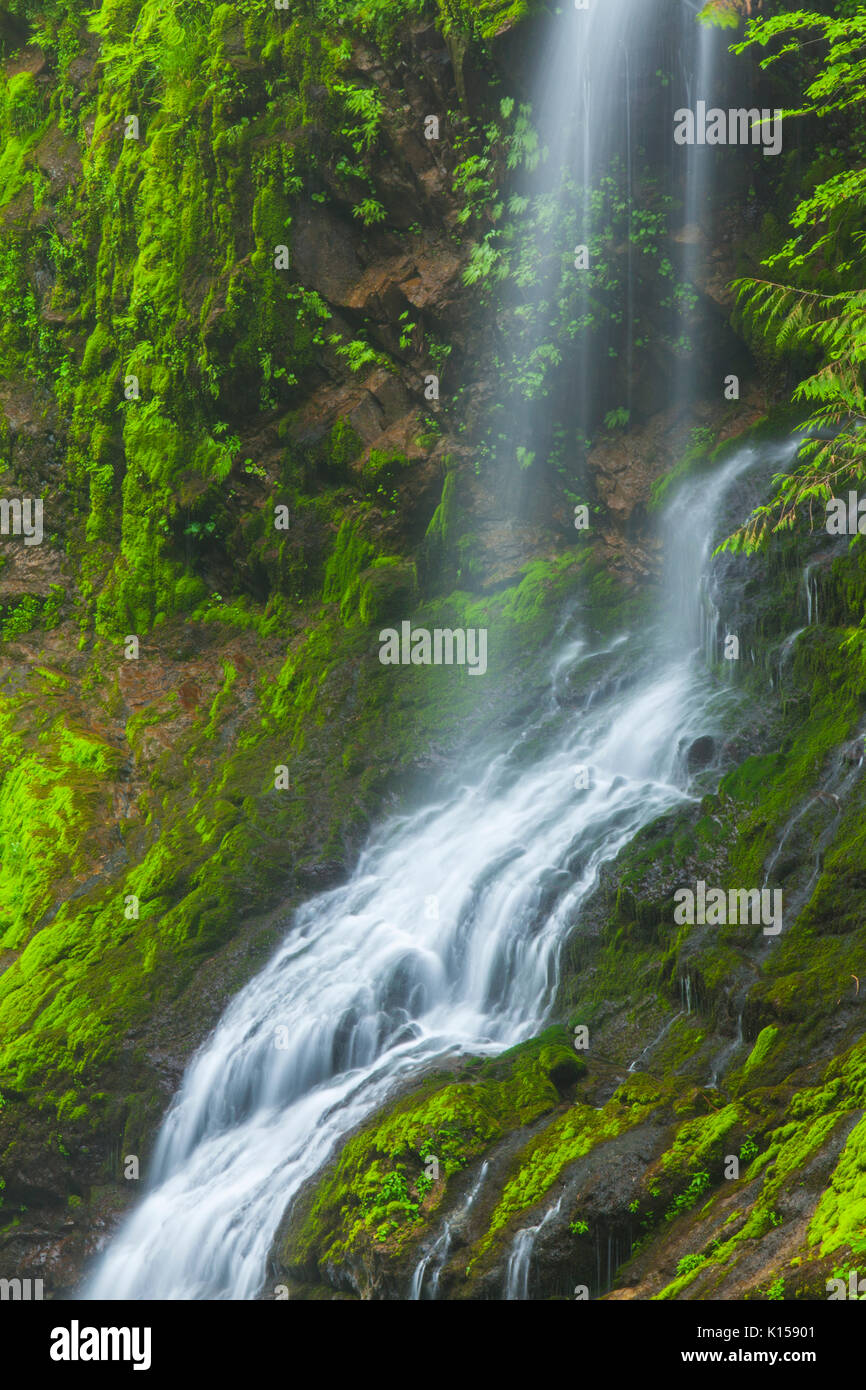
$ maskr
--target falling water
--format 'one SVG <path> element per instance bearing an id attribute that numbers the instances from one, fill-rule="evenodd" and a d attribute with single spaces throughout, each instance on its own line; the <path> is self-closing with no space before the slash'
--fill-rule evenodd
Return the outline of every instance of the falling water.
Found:
<path id="1" fill-rule="evenodd" d="M 713 1060 L 711 1066 L 710 1075 L 706 1084 L 711 1088 L 715 1088 L 720 1078 L 724 1076 L 733 1058 L 743 1045 L 744 1041 L 743 1026 L 743 1013 L 741 1008 L 737 1017 L 736 1034 L 734 1040 L 725 1046 Z"/>
<path id="2" fill-rule="evenodd" d="M 807 619 L 807 627 L 819 622 L 817 579 L 813 574 L 814 565 L 810 564 L 805 567 L 804 574 L 804 584 L 806 597 Z"/>
<path id="3" fill-rule="evenodd" d="M 634 1072 L 649 1058 L 677 1021 L 691 1010 L 685 1007 L 669 1018 L 659 1032 L 641 1052 L 636 1059 L 631 1062 L 627 1069 L 630 1074 Z"/>
<path id="4" fill-rule="evenodd" d="M 631 1232 L 599 1229 L 595 1232 L 596 1278 L 596 1296 L 600 1296 L 612 1287 L 615 1274 L 619 1266 L 632 1250 L 632 1241 Z"/>
<path id="5" fill-rule="evenodd" d="M 460 1054 L 495 1054 L 536 1034 L 549 1018 L 558 987 L 560 953 L 601 870 L 647 823 L 681 803 L 689 794 L 680 751 L 683 743 L 717 731 L 733 698 L 701 660 L 699 582 L 714 568 L 709 556 L 742 479 L 757 467 L 779 468 L 780 455 L 743 450 L 711 475 L 682 485 L 668 509 L 665 534 L 669 578 L 654 622 L 644 621 L 605 648 L 585 629 L 566 623 L 551 658 L 549 694 L 511 740 L 494 730 L 458 783 L 444 781 L 431 803 L 386 820 L 370 837 L 349 880 L 294 911 L 276 955 L 231 1003 L 213 1034 L 192 1060 L 158 1137 L 146 1192 L 110 1243 L 87 1282 L 84 1297 L 146 1299 L 251 1298 L 262 1292 L 274 1235 L 296 1196 L 359 1124 L 430 1068 Z M 576 180 L 587 186 L 622 136 L 625 43 L 634 85 L 657 60 L 650 38 L 667 13 L 667 0 L 606 0 L 589 11 L 565 14 L 545 71 L 539 120 L 554 166 L 581 159 Z M 576 717 L 555 698 L 562 681 L 585 671 L 595 692 Z M 533 1235 L 511 1254 L 508 1297 L 527 1297 Z M 591 365 L 577 351 L 576 390 L 586 390 Z M 574 767 L 591 768 L 590 789 L 575 789 Z M 627 651 L 628 675 L 611 682 L 609 672 Z M 448 1237 L 443 1231 L 435 1262 L 442 1266 Z M 522 752 L 530 738 L 536 753 L 530 763 Z"/>
<path id="6" fill-rule="evenodd" d="M 804 567 L 802 581 L 806 615 L 806 624 L 799 627 L 785 637 L 779 648 L 775 661 L 775 679 L 771 670 L 769 681 L 771 690 L 777 685 L 782 686 L 785 669 L 796 647 L 799 637 L 810 627 L 819 622 L 817 579 L 814 573 L 816 566 L 815 562 L 811 562 Z"/>
<path id="7" fill-rule="evenodd" d="M 471 1212 L 483 1187 L 490 1165 L 485 1161 L 465 1200 L 456 1211 L 446 1219 L 441 1233 L 427 1254 L 422 1257 L 415 1269 L 411 1285 L 410 1300 L 417 1301 L 426 1297 L 430 1302 L 437 1299 L 442 1271 L 451 1253 L 455 1232 L 464 1223 Z M 424 1289 L 429 1274 L 429 1289 Z"/>
<path id="8" fill-rule="evenodd" d="M 642 94 L 644 120 L 648 105 L 647 90 L 663 60 L 663 37 L 670 22 L 668 0 L 607 0 L 581 11 L 566 6 L 550 28 L 547 44 L 540 55 L 538 84 L 533 105 L 533 123 L 540 136 L 537 167 L 528 169 L 518 187 L 535 214 L 531 248 L 511 289 L 511 305 L 521 323 L 528 299 L 541 312 L 531 317 L 535 331 L 517 341 L 521 375 L 538 374 L 538 388 L 510 398 L 510 430 L 499 462 L 502 475 L 498 492 L 501 506 L 514 510 L 520 489 L 531 485 L 513 460 L 513 451 L 521 446 L 534 456 L 548 427 L 550 385 L 545 375 L 552 317 L 560 300 L 574 291 L 575 322 L 585 329 L 592 324 L 605 291 L 593 284 L 592 272 L 602 252 L 609 214 L 598 194 L 604 180 L 615 182 L 629 214 L 624 249 L 624 354 L 627 371 L 615 407 L 628 409 L 634 336 L 634 249 L 630 235 L 635 197 L 636 92 Z M 579 429 L 587 435 L 598 421 L 598 402 L 607 396 L 610 376 L 608 351 L 591 331 L 571 332 L 570 381 Z M 578 265 L 578 248 L 587 248 L 588 266 Z M 662 137 L 673 145 L 673 121 Z"/>
<path id="9" fill-rule="evenodd" d="M 795 890 L 789 884 L 786 888 L 785 913 L 791 920 L 811 895 L 822 869 L 824 852 L 833 836 L 835 829 L 848 801 L 855 783 L 859 780 L 863 762 L 863 739 L 866 732 L 866 721 L 861 721 L 852 742 L 835 754 L 817 792 L 805 798 L 788 819 L 765 868 L 763 887 L 767 886 L 782 860 L 784 852 L 798 829 L 811 846 L 809 855 L 798 847 L 797 858 L 801 869 L 811 861 L 810 877 Z"/>
<path id="10" fill-rule="evenodd" d="M 556 1204 L 547 1211 L 542 1219 L 537 1225 L 520 1231 L 515 1238 L 508 1260 L 506 1273 L 504 1297 L 506 1301 L 523 1301 L 529 1299 L 529 1283 L 533 1253 L 539 1236 L 544 1229 L 555 1221 L 560 1212 L 563 1200 L 561 1196 Z"/>
<path id="11" fill-rule="evenodd" d="M 711 185 L 711 165 L 716 151 L 706 144 L 697 143 L 686 147 L 686 168 L 684 202 L 684 226 L 682 234 L 684 244 L 683 279 L 687 286 L 694 288 L 700 278 L 700 270 L 704 255 L 704 233 L 702 223 L 707 213 L 707 200 Z M 698 102 L 705 102 L 708 108 L 714 104 L 712 97 L 717 76 L 718 58 L 724 47 L 724 38 L 715 27 L 696 24 L 694 12 L 683 4 L 681 22 L 684 32 L 681 50 L 688 108 L 695 112 Z M 689 382 L 684 385 L 683 397 L 689 399 Z M 693 361 L 693 352 L 688 352 L 687 362 Z M 683 314 L 688 321 L 689 312 L 686 306 Z"/>
<path id="12" fill-rule="evenodd" d="M 683 1009 L 687 1016 L 691 1016 L 692 1010 L 692 984 L 690 975 L 687 974 L 680 979 L 680 986 L 681 998 Z"/>
<path id="13" fill-rule="evenodd" d="M 371 837 L 351 880 L 300 907 L 276 956 L 231 1004 L 214 1034 L 193 1060 L 158 1138 L 149 1192 L 123 1225 L 87 1286 L 90 1296 L 154 1298 L 253 1297 L 260 1289 L 274 1232 L 293 1197 L 353 1128 L 421 1070 L 455 1052 L 495 1053 L 536 1033 L 548 1017 L 557 988 L 559 951 L 605 863 L 643 826 L 682 801 L 686 787 L 677 783 L 680 740 L 704 735 L 719 719 L 719 686 L 679 635 L 690 626 L 675 588 L 656 625 L 628 636 L 634 663 L 633 683 L 572 720 L 550 700 L 525 727 L 539 751 L 529 765 L 521 755 L 521 736 L 481 761 L 477 775 L 420 810 L 388 821 Z M 679 568 L 696 568 L 707 556 L 726 495 L 757 460 L 747 449 L 712 478 L 684 488 L 669 511 Z M 590 641 L 565 643 L 577 668 L 595 655 Z M 580 870 L 557 875 L 558 898 L 549 905 L 551 871 L 561 871 L 579 849 Z M 574 766 L 591 767 L 591 789 L 575 791 Z M 693 520 L 689 539 L 680 534 L 684 506 Z M 438 920 L 423 911 L 429 898 L 438 901 Z"/>

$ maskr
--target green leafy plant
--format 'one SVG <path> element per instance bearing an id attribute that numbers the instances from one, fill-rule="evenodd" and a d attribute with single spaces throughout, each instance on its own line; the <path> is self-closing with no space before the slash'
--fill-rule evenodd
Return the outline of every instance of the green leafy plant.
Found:
<path id="1" fill-rule="evenodd" d="M 623 407 L 621 407 L 608 412 L 604 418 L 604 424 L 606 429 L 610 431 L 627 428 L 630 420 L 630 411 Z"/>
<path id="2" fill-rule="evenodd" d="M 371 364 L 389 366 L 387 358 L 361 339 L 354 339 L 347 343 L 343 342 L 339 334 L 333 334 L 329 339 L 330 344 L 334 347 L 339 355 L 347 359 L 350 370 L 355 374 Z"/>
<path id="3" fill-rule="evenodd" d="M 810 357 L 818 365 L 797 384 L 793 399 L 812 409 L 806 427 L 825 436 L 809 438 L 800 451 L 798 468 L 775 476 L 772 501 L 757 508 L 745 524 L 724 542 L 723 548 L 750 552 L 764 544 L 772 533 L 792 528 L 804 512 L 811 527 L 824 518 L 826 501 L 848 482 L 858 479 L 866 462 L 866 442 L 859 426 L 866 413 L 866 234 L 861 229 L 866 206 L 866 165 L 860 140 L 855 157 L 810 190 L 790 216 L 790 236 L 779 251 L 762 262 L 769 271 L 782 270 L 783 279 L 748 277 L 734 283 L 741 320 L 770 351 Z M 806 83 L 800 107 L 784 112 L 785 120 L 807 114 L 823 119 L 860 107 L 866 98 L 866 12 L 859 5 L 853 13 L 831 16 L 801 10 L 767 19 L 753 18 L 735 52 L 740 53 L 755 45 L 766 50 L 777 39 L 781 45 L 760 61 L 765 69 L 799 46 L 826 54 L 823 63 Z"/>
<path id="4" fill-rule="evenodd" d="M 377 87 L 366 88 L 339 83 L 334 84 L 334 90 L 343 100 L 348 113 L 358 119 L 358 123 L 345 131 L 356 153 L 369 151 L 378 137 L 384 110 L 382 95 Z"/>
<path id="5" fill-rule="evenodd" d="M 409 311 L 407 310 L 400 315 L 398 320 L 401 325 L 399 344 L 401 351 L 406 351 L 412 346 L 413 338 L 417 329 L 417 324 L 410 321 Z"/>
<path id="6" fill-rule="evenodd" d="M 707 0 L 697 17 L 701 23 L 723 28 L 737 28 L 744 17 L 752 14 L 753 4 L 755 9 L 761 9 L 763 0 Z"/>
<path id="7" fill-rule="evenodd" d="M 361 220 L 365 226 L 371 226 L 385 221 L 387 216 L 385 208 L 373 197 L 368 197 L 353 208 L 353 216 Z"/>
<path id="8" fill-rule="evenodd" d="M 708 1172 L 702 1171 L 693 1175 L 688 1186 L 684 1192 L 675 1197 L 665 1213 L 665 1219 L 671 1221 L 684 1212 L 692 1208 L 710 1185 L 710 1177 Z"/>

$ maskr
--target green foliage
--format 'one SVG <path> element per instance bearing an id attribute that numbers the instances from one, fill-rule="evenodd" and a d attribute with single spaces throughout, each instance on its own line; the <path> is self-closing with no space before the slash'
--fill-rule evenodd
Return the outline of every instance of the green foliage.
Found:
<path id="1" fill-rule="evenodd" d="M 645 307 L 634 323 L 634 351 L 637 356 L 648 351 L 658 324 L 675 320 L 673 269 L 664 252 L 671 203 L 655 186 L 651 175 L 645 180 L 643 206 L 635 208 L 627 193 L 625 163 L 615 158 L 590 190 L 578 187 L 572 168 L 561 169 L 557 187 L 529 196 L 511 190 L 510 165 L 530 163 L 540 154 L 528 134 L 532 113 L 519 107 L 516 115 L 487 125 L 456 173 L 464 201 L 463 217 L 477 232 L 463 280 L 476 287 L 481 301 L 495 303 L 506 327 L 492 365 L 504 393 L 532 402 L 543 402 L 561 388 L 579 350 L 588 364 L 617 356 L 627 315 L 628 277 L 623 275 L 622 244 L 630 243 L 633 302 Z M 510 439 L 492 425 L 478 458 L 500 459 L 506 443 L 535 452 L 535 442 Z M 574 248 L 582 243 L 589 247 L 589 270 L 574 274 Z M 628 423 L 623 408 L 609 412 L 610 428 L 623 428 Z M 676 353 L 687 351 L 688 344 L 670 344 Z M 500 287 L 510 285 L 507 301 Z"/>
<path id="2" fill-rule="evenodd" d="M 458 1081 L 428 1077 L 413 1094 L 390 1105 L 345 1144 L 333 1172 L 322 1177 L 305 1203 L 305 1209 L 288 1238 L 292 1259 L 333 1259 L 363 1248 L 372 1231 L 377 1241 L 389 1241 L 396 1252 L 420 1229 L 419 1216 L 432 1213 L 448 1191 L 448 1180 L 514 1126 L 530 1123 L 548 1112 L 557 1099 L 549 1074 L 558 1066 L 579 1067 L 557 1028 L 491 1061 L 467 1061 L 466 1073 Z M 433 1155 L 440 1161 L 440 1182 L 432 1186 L 420 1168 Z"/>
<path id="3" fill-rule="evenodd" d="M 675 1197 L 665 1213 L 665 1220 L 671 1221 L 694 1206 L 710 1185 L 710 1176 L 708 1172 L 702 1171 L 693 1175 L 685 1191 Z"/>
<path id="4" fill-rule="evenodd" d="M 751 12 L 750 0 L 707 0 L 698 16 L 699 22 L 706 25 L 724 28 L 738 28 L 744 15 Z"/>
<path id="5" fill-rule="evenodd" d="M 608 412 L 604 418 L 604 425 L 607 430 L 611 431 L 627 428 L 630 420 L 630 411 L 623 407 L 621 407 Z"/>
<path id="6" fill-rule="evenodd" d="M 727 549 L 753 551 L 778 531 L 791 529 L 804 513 L 812 526 L 823 521 L 826 501 L 863 472 L 866 456 L 860 424 L 866 413 L 863 379 L 866 351 L 866 234 L 861 230 L 866 203 L 866 166 L 863 137 L 856 135 L 853 152 L 838 171 L 822 181 L 799 202 L 790 219 L 791 237 L 763 264 L 786 271 L 786 280 L 743 278 L 735 285 L 742 322 L 777 352 L 792 353 L 813 362 L 813 370 L 798 383 L 793 399 L 810 409 L 808 429 L 833 433 L 832 439 L 808 439 L 800 451 L 801 466 L 774 479 L 775 493 L 771 502 L 756 509 L 746 524 L 724 543 Z M 826 121 L 862 104 L 866 96 L 866 12 L 859 6 L 853 13 L 836 17 L 800 10 L 768 19 L 754 18 L 736 52 L 781 41 L 778 50 L 761 59 L 767 68 L 801 44 L 824 54 L 823 62 L 805 83 L 801 106 L 784 114 L 786 119 L 809 113 Z"/>
<path id="7" fill-rule="evenodd" d="M 350 369 L 353 373 L 357 373 L 369 366 L 375 365 L 389 367 L 390 363 L 384 355 L 371 347 L 367 342 L 360 338 L 356 338 L 346 342 L 337 334 L 330 336 L 329 341 L 339 355 L 346 359 Z"/>
<path id="8" fill-rule="evenodd" d="M 353 216 L 360 219 L 366 227 L 385 221 L 387 214 L 385 209 L 375 198 L 367 197 L 353 209 Z"/>
<path id="9" fill-rule="evenodd" d="M 401 1208 L 406 1215 L 417 1216 L 420 1205 L 410 1200 L 406 1176 L 403 1172 L 395 1170 L 386 1174 L 378 1189 L 364 1191 L 362 1198 L 362 1208 L 375 1219 L 379 1218 L 387 1209 L 395 1204 Z"/>
<path id="10" fill-rule="evenodd" d="M 49 630 L 57 625 L 61 608 L 65 598 L 65 590 L 60 586 L 51 584 L 49 596 L 45 598 L 29 595 L 25 596 L 16 604 L 5 608 L 0 606 L 0 641 L 12 641 L 36 628 Z"/>
<path id="11" fill-rule="evenodd" d="M 347 111 L 358 121 L 357 125 L 348 128 L 345 132 L 356 153 L 369 152 L 378 137 L 382 121 L 384 109 L 382 95 L 379 88 L 353 86 L 338 82 L 334 86 L 334 90 L 343 100 Z"/>

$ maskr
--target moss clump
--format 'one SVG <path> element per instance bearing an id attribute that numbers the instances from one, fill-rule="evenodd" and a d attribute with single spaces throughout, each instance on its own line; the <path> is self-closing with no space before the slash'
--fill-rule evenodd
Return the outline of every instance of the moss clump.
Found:
<path id="1" fill-rule="evenodd" d="M 743 1067 L 743 1074 L 744 1078 L 752 1071 L 762 1067 L 766 1062 L 772 1051 L 778 1035 L 778 1029 L 774 1027 L 766 1027 L 759 1034 L 754 1046 Z"/>
<path id="2" fill-rule="evenodd" d="M 641 1123 L 657 1105 L 665 1088 L 654 1087 L 652 1094 L 631 1094 L 631 1083 L 625 1083 L 602 1109 L 578 1103 L 559 1116 L 521 1151 L 490 1219 L 487 1232 L 475 1248 L 470 1265 L 482 1257 L 505 1229 L 539 1203 L 567 1167 L 602 1143 Z"/>
<path id="3" fill-rule="evenodd" d="M 512 1050 L 493 1062 L 466 1062 L 459 1080 L 431 1077 L 411 1096 L 400 1101 L 375 1118 L 344 1146 L 334 1170 L 318 1183 L 299 1218 L 296 1213 L 281 1255 L 287 1268 L 309 1270 L 349 1260 L 368 1250 L 372 1241 L 385 1246 L 385 1254 L 395 1256 L 424 1230 L 428 1218 L 449 1200 L 450 1180 L 467 1164 L 483 1155 L 498 1139 L 557 1108 L 566 1076 L 577 1081 L 584 1068 L 564 1041 L 561 1030 L 553 1030 L 541 1038 Z"/>

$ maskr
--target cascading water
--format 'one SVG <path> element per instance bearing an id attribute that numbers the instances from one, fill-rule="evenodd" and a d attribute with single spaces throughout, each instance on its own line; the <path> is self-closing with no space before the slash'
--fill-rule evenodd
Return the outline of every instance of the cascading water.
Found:
<path id="1" fill-rule="evenodd" d="M 531 231 L 521 231 L 521 247 L 506 302 L 514 332 L 502 347 L 511 358 L 510 375 L 521 382 L 521 388 L 506 388 L 509 429 L 498 436 L 499 499 L 511 515 L 519 506 L 520 492 L 532 482 L 522 470 L 544 445 L 549 425 L 551 330 L 564 302 L 568 302 L 570 322 L 561 329 L 569 343 L 569 386 L 580 433 L 588 433 L 610 388 L 610 351 L 595 331 L 600 299 L 605 299 L 610 286 L 596 284 L 593 272 L 612 254 L 606 242 L 610 209 L 604 198 L 620 199 L 626 210 L 621 266 L 622 300 L 611 313 L 612 322 L 623 326 L 622 351 L 626 368 L 620 397 L 609 404 L 630 411 L 631 369 L 637 326 L 634 267 L 636 254 L 632 219 L 644 173 L 638 157 L 650 113 L 654 141 L 672 146 L 672 125 L 666 129 L 655 92 L 660 68 L 668 63 L 666 41 L 670 28 L 669 0 L 609 0 L 580 11 L 567 6 L 551 26 L 548 41 L 538 60 L 539 80 L 534 94 L 532 122 L 539 139 L 516 190 L 531 210 Z"/>
<path id="2" fill-rule="evenodd" d="M 741 1007 L 737 1016 L 736 1034 L 733 1041 L 725 1046 L 712 1061 L 710 1072 L 706 1085 L 711 1088 L 716 1087 L 721 1076 L 723 1076 L 732 1061 L 744 1044 L 743 1021 L 743 1013 Z"/>
<path id="3" fill-rule="evenodd" d="M 471 1212 L 480 1194 L 489 1170 L 489 1162 L 484 1162 L 466 1198 L 457 1211 L 448 1217 L 439 1236 L 429 1251 L 421 1259 L 415 1269 L 410 1290 L 410 1300 L 417 1301 L 426 1298 L 433 1302 L 437 1299 L 442 1271 L 450 1255 L 455 1231 Z"/>
<path id="4" fill-rule="evenodd" d="M 806 596 L 807 620 L 807 627 L 819 622 L 817 580 L 813 573 L 814 565 L 808 564 L 804 571 L 804 585 Z"/>
<path id="5" fill-rule="evenodd" d="M 508 1301 L 522 1301 L 528 1298 L 531 1259 L 538 1237 L 548 1225 L 553 1223 L 561 1210 L 562 1198 L 548 1211 L 537 1225 L 519 1232 L 514 1242 L 507 1266 L 504 1298 Z"/>
<path id="6" fill-rule="evenodd" d="M 691 978 L 688 974 L 680 980 L 680 989 L 684 1012 L 689 1016 L 692 1014 L 692 987 Z"/>
<path id="7" fill-rule="evenodd" d="M 386 822 L 371 837 L 349 882 L 314 898 L 295 913 L 278 953 L 232 1003 L 210 1039 L 192 1061 L 158 1138 L 146 1194 L 102 1256 L 83 1293 L 93 1298 L 251 1298 L 261 1292 L 273 1236 L 295 1196 L 353 1129 L 407 1083 L 437 1062 L 459 1053 L 496 1053 L 535 1034 L 548 1019 L 557 988 L 559 951 L 607 862 L 645 825 L 688 795 L 681 748 L 716 728 L 734 695 L 700 661 L 700 583 L 730 490 L 759 460 L 744 450 L 713 476 L 681 488 L 668 511 L 669 582 L 658 619 L 603 650 L 584 632 L 567 631 L 552 658 L 548 699 L 511 743 L 494 737 L 463 785 L 444 785 L 436 802 Z M 547 60 L 537 118 L 549 153 L 546 178 L 572 161 L 589 222 L 591 185 L 634 117 L 622 102 L 622 81 L 639 88 L 658 59 L 651 40 L 667 10 L 667 0 L 606 0 L 587 11 L 565 14 Z M 599 670 L 581 715 L 568 714 L 556 697 L 566 675 Z M 527 1297 L 532 1238 L 513 1271 L 513 1297 Z M 603 673 L 626 643 L 630 673 L 611 686 Z M 588 392 L 594 369 L 578 351 L 575 390 Z M 592 769 L 589 789 L 575 787 L 576 767 Z M 530 737 L 536 755 L 529 765 L 522 751 Z M 448 1255 L 446 1231 L 437 1264 Z"/>
<path id="8" fill-rule="evenodd" d="M 241 992 L 190 1067 L 156 1144 L 150 1192 L 130 1216 L 100 1263 L 85 1293 L 102 1298 L 253 1297 L 261 1288 L 268 1250 L 287 1204 L 346 1134 L 421 1068 L 456 1051 L 495 1052 L 533 1035 L 544 1023 L 556 991 L 559 950 L 600 870 L 641 827 L 682 800 L 679 750 L 682 740 L 704 735 L 717 723 L 721 689 L 680 636 L 697 620 L 695 588 L 689 614 L 672 591 L 655 629 L 630 636 L 635 669 L 630 689 L 602 698 L 576 721 L 550 700 L 524 731 L 540 751 L 529 767 L 521 755 L 522 737 L 495 753 L 475 783 L 444 793 L 440 802 L 386 823 L 371 839 L 350 882 L 313 899 L 297 912 L 285 941 L 269 965 Z M 671 510 L 679 565 L 696 569 L 706 559 L 726 492 L 757 460 L 750 450 L 732 458 L 715 478 L 684 489 Z M 574 767 L 591 768 L 591 789 L 575 791 Z M 571 660 L 579 666 L 594 656 L 589 642 L 576 655 L 570 638 Z M 579 848 L 581 867 L 575 875 L 560 872 Z M 691 532 L 681 535 L 683 506 L 690 508 Z M 424 912 L 427 901 L 437 902 L 438 919 Z M 557 900 L 550 906 L 551 882 L 559 882 Z"/>
<path id="9" fill-rule="evenodd" d="M 682 361 L 678 374 L 678 400 L 686 406 L 690 405 L 694 387 L 695 346 L 691 339 L 693 331 L 695 300 L 702 263 L 706 260 L 704 223 L 707 213 L 707 196 L 712 184 L 711 173 L 716 150 L 702 142 L 685 147 L 684 225 L 680 234 L 683 242 L 680 312 L 682 339 L 680 345 Z M 718 75 L 718 60 L 724 47 L 724 38 L 715 27 L 696 24 L 695 13 L 691 6 L 683 4 L 681 8 L 681 80 L 686 91 L 688 109 L 696 112 L 699 102 L 711 108 Z"/>
<path id="10" fill-rule="evenodd" d="M 641 1067 L 644 1062 L 648 1060 L 661 1042 L 667 1035 L 676 1022 L 689 1012 L 684 1008 L 669 1018 L 659 1032 L 641 1052 L 638 1057 L 628 1065 L 628 1073 L 633 1073 Z"/>

